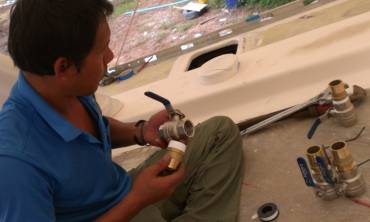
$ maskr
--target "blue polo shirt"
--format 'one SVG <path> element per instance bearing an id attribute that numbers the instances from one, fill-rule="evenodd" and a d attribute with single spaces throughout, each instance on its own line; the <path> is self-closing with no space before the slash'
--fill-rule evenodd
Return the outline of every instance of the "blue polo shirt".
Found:
<path id="1" fill-rule="evenodd" d="M 75 127 L 46 103 L 27 82 L 21 73 L 0 113 L 0 221 L 14 222 L 19 221 L 43 222 L 50 221 L 91 221 L 98 217 L 122 200 L 131 188 L 131 180 L 126 171 L 111 161 L 111 149 L 108 120 L 103 117 L 93 96 L 81 97 L 79 99 L 94 119 L 99 129 L 99 139 Z"/>

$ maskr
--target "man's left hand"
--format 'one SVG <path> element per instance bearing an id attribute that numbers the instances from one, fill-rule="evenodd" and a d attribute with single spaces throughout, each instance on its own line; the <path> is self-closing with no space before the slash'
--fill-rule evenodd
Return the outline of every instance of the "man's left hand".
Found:
<path id="1" fill-rule="evenodd" d="M 153 115 L 144 125 L 143 134 L 145 141 L 151 145 L 156 146 L 163 148 L 167 148 L 167 142 L 161 139 L 160 136 L 159 131 L 159 127 L 166 122 L 170 120 L 168 114 L 166 110 L 163 110 Z"/>

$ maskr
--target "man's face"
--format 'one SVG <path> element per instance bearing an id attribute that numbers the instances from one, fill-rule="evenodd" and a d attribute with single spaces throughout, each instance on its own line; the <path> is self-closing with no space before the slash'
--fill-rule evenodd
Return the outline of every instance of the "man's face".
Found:
<path id="1" fill-rule="evenodd" d="M 114 56 L 112 52 L 109 47 L 110 35 L 110 29 L 108 23 L 104 17 L 100 23 L 98 28 L 94 45 L 92 49 L 85 59 L 83 60 L 80 68 L 80 72 L 76 73 L 76 77 L 72 82 L 74 94 L 78 96 L 84 96 L 93 94 L 97 90 L 99 82 L 103 77 L 107 69 L 107 64 L 112 60 Z"/>

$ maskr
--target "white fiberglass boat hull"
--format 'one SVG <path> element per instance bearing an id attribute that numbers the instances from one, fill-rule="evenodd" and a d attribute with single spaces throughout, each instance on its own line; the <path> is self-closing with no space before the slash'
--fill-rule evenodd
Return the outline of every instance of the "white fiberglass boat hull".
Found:
<path id="1" fill-rule="evenodd" d="M 309 32 L 250 51 L 245 51 L 245 36 L 240 36 L 190 53 L 182 56 L 177 59 L 168 78 L 113 96 L 124 104 L 124 108 L 115 116 L 119 119 L 129 121 L 148 118 L 152 114 L 164 108 L 161 104 L 144 96 L 144 91 L 152 91 L 170 100 L 177 109 L 179 109 L 195 122 L 201 121 L 216 115 L 227 115 L 237 122 L 272 112 L 301 103 L 323 91 L 328 83 L 335 79 L 340 79 L 351 85 L 356 84 L 366 88 L 370 87 L 370 65 L 369 61 L 370 55 L 370 12 L 364 14 L 334 23 Z M 236 74 L 221 82 L 205 85 L 200 76 L 204 75 L 201 68 L 186 71 L 193 58 L 212 49 L 229 45 L 236 42 L 240 43 L 236 55 L 240 64 Z"/>

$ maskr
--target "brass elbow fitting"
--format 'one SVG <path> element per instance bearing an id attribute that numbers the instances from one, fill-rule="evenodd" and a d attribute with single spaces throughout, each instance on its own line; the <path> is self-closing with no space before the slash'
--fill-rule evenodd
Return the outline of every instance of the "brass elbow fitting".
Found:
<path id="1" fill-rule="evenodd" d="M 339 175 L 339 180 L 347 185 L 344 187 L 345 195 L 349 197 L 354 197 L 363 194 L 366 190 L 365 182 L 361 174 L 358 169 L 356 162 L 353 159 L 350 151 L 346 142 L 337 142 L 332 144 L 330 148 L 333 158 L 333 164 L 336 168 Z"/>

